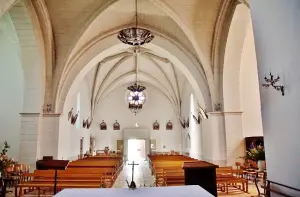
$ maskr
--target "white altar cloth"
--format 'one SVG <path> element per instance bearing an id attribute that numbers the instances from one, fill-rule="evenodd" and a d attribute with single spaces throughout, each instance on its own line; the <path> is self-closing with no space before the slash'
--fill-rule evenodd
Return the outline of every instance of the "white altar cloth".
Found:
<path id="1" fill-rule="evenodd" d="M 135 190 L 130 190 L 127 188 L 111 188 L 91 189 L 65 189 L 54 196 L 55 197 L 212 197 L 214 196 L 199 186 L 175 186 L 173 187 L 152 187 L 138 188 Z"/>

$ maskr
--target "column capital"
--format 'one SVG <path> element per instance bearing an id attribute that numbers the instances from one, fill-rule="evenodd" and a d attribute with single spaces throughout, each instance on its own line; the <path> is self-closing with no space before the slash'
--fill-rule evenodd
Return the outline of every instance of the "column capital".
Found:
<path id="1" fill-rule="evenodd" d="M 219 111 L 214 111 L 216 112 L 208 112 L 208 115 L 215 116 L 220 116 L 224 115 L 224 113 Z"/>
<path id="2" fill-rule="evenodd" d="M 243 112 L 241 111 L 224 111 L 224 113 L 223 111 L 224 115 L 242 115 Z"/>
<path id="3" fill-rule="evenodd" d="M 220 112 L 208 112 L 209 115 L 217 116 L 228 115 L 240 115 L 244 112 L 240 111 L 224 111 Z"/>
<path id="4" fill-rule="evenodd" d="M 43 117 L 59 117 L 62 115 L 59 113 L 45 113 L 40 115 Z"/>
<path id="5" fill-rule="evenodd" d="M 37 117 L 41 114 L 39 113 L 38 113 L 34 112 L 36 113 L 18 113 L 22 116 L 27 117 Z"/>

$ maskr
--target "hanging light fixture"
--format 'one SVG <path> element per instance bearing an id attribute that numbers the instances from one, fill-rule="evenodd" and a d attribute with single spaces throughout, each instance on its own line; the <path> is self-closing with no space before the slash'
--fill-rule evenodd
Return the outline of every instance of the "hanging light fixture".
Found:
<path id="1" fill-rule="evenodd" d="M 138 72 L 137 55 L 137 50 L 135 50 L 135 58 L 136 76 L 136 82 L 132 85 L 126 88 L 130 91 L 128 99 L 128 106 L 132 113 L 136 114 L 135 115 L 141 111 L 146 98 L 143 91 L 147 88 L 146 87 L 141 85 L 138 85 L 137 80 L 138 82 Z"/>
<path id="2" fill-rule="evenodd" d="M 137 0 L 135 2 L 135 27 L 132 27 L 121 30 L 118 35 L 118 39 L 122 42 L 126 44 L 136 46 L 140 46 L 146 43 L 148 43 L 152 41 L 154 37 L 154 35 L 148 30 L 143 28 L 139 28 L 138 25 L 138 19 L 137 4 Z"/>

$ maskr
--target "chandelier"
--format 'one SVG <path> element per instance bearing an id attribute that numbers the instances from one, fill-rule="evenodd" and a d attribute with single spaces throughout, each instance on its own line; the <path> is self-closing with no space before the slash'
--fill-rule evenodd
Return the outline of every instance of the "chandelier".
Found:
<path id="1" fill-rule="evenodd" d="M 135 50 L 136 54 L 135 55 L 136 76 L 136 82 L 132 85 L 126 88 L 130 91 L 128 99 L 128 107 L 131 112 L 135 114 L 135 115 L 141 111 L 146 98 L 143 91 L 147 88 L 146 87 L 141 85 L 138 85 L 137 80 L 138 82 L 138 72 L 137 55 L 137 50 Z"/>
<path id="2" fill-rule="evenodd" d="M 131 112 L 135 114 L 135 115 L 142 110 L 143 105 L 145 101 L 145 97 L 143 92 L 136 92 L 138 91 L 132 92 L 131 90 L 130 95 L 128 98 L 129 102 L 128 106 Z M 127 88 L 129 89 L 131 87 L 133 87 L 131 86 L 129 87 Z"/>
<path id="3" fill-rule="evenodd" d="M 149 30 L 141 28 L 138 27 L 138 19 L 137 4 L 137 0 L 135 2 L 136 5 L 135 10 L 135 27 L 132 27 L 121 30 L 118 35 L 118 39 L 122 42 L 129 45 L 136 46 L 140 46 L 147 43 L 151 42 L 153 40 L 154 36 Z"/>
<path id="4" fill-rule="evenodd" d="M 126 88 L 132 92 L 138 92 L 139 93 L 145 90 L 147 88 L 144 86 L 139 85 L 136 83 L 134 85 L 127 87 L 129 88 Z"/>

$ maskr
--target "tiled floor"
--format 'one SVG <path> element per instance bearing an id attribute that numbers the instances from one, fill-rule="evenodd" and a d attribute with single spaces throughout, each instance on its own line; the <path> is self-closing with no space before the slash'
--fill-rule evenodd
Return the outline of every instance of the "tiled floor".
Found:
<path id="1" fill-rule="evenodd" d="M 149 168 L 149 165 L 147 161 L 140 161 L 138 166 L 135 166 L 134 173 L 134 180 L 138 188 L 139 187 L 146 185 L 146 187 L 149 187 L 150 185 L 154 185 L 154 178 L 151 174 L 151 172 Z M 113 187 L 116 188 L 126 188 L 128 187 L 126 181 L 127 179 L 129 183 L 130 183 L 132 175 L 132 166 L 125 164 L 123 170 L 118 177 Z M 254 184 L 250 182 L 249 185 L 249 193 L 245 193 L 241 191 L 237 190 L 230 191 L 228 195 L 224 193 L 220 192 L 219 191 L 218 196 L 235 197 L 248 197 L 255 196 L 257 195 L 257 191 Z"/>
<path id="2" fill-rule="evenodd" d="M 135 181 L 137 187 L 145 186 L 148 187 L 154 185 L 154 178 L 151 174 L 150 168 L 149 167 L 149 163 L 146 161 L 138 161 L 137 164 L 140 164 L 134 166 L 134 183 Z M 128 163 L 125 163 L 122 171 L 118 177 L 113 187 L 116 188 L 123 188 L 128 187 L 126 180 L 130 183 L 132 179 L 132 165 L 128 165 Z"/>

